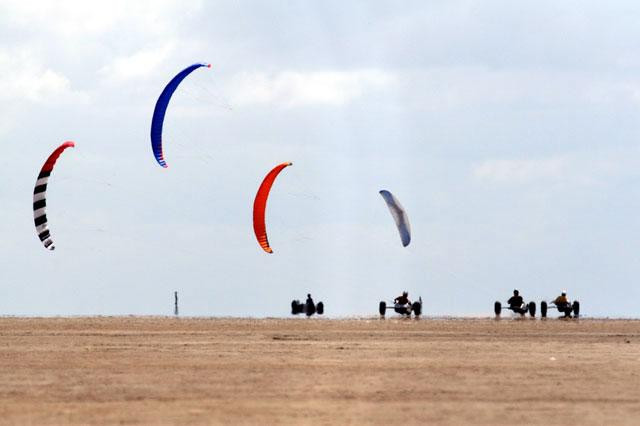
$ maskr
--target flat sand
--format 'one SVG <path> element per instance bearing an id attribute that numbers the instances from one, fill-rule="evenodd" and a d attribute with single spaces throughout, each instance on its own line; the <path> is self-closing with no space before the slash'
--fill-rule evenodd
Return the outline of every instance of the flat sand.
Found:
<path id="1" fill-rule="evenodd" d="M 406 320 L 397 318 L 377 319 L 201 319 L 150 317 L 0 318 L 0 424 L 367 424 L 580 424 L 585 425 L 640 424 L 640 321 L 624 320 L 436 319 Z"/>

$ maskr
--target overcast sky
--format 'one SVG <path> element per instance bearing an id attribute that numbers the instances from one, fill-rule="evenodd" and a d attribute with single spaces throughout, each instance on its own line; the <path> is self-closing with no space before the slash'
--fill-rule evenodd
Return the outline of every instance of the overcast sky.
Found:
<path id="1" fill-rule="evenodd" d="M 408 290 L 412 298 L 422 295 L 427 315 L 491 315 L 493 300 L 506 300 L 516 286 L 527 300 L 551 299 L 564 289 L 581 303 L 586 316 L 637 316 L 640 238 L 640 6 L 637 2 L 541 1 L 226 1 L 113 1 L 105 2 L 0 0 L 0 197 L 2 208 L 0 255 L 0 315 L 53 315 L 172 314 L 172 291 L 178 290 L 183 315 L 287 316 L 291 299 L 312 293 L 330 315 L 375 315 L 378 302 Z M 61 157 L 48 185 L 48 216 L 56 252 L 45 251 L 36 235 L 32 214 L 32 191 L 39 169 L 52 150 L 67 139 L 77 143 Z M 162 169 L 153 158 L 149 137 L 151 115 L 158 95 L 174 74 L 196 61 L 213 64 L 190 75 L 175 94 L 165 119 L 164 146 L 168 169 Z M 253 197 L 263 177 L 276 163 L 294 162 L 281 173 L 272 190 L 267 211 L 267 228 L 274 255 L 261 251 L 251 225 Z M 379 190 L 389 189 L 407 209 L 413 233 L 411 245 L 404 248 Z"/>

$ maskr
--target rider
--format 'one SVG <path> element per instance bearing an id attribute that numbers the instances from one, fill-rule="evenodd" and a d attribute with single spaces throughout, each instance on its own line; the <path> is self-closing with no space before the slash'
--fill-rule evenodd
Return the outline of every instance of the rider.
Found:
<path id="1" fill-rule="evenodd" d="M 399 305 L 403 305 L 410 304 L 410 302 L 408 298 L 408 292 L 406 291 L 404 291 L 401 296 L 399 296 L 394 299 L 394 303 Z"/>
<path id="2" fill-rule="evenodd" d="M 513 292 L 513 296 L 508 300 L 509 308 L 514 312 L 518 313 L 522 315 L 526 314 L 527 310 L 524 306 L 523 308 L 524 302 L 523 297 L 519 295 L 519 290 L 514 288 Z"/>
<path id="3" fill-rule="evenodd" d="M 307 316 L 313 315 L 316 311 L 316 308 L 313 299 L 312 299 L 310 294 L 307 294 L 307 298 L 305 303 L 306 307 L 306 312 Z"/>
<path id="4" fill-rule="evenodd" d="M 403 291 L 402 295 L 395 298 L 394 300 L 395 306 L 395 310 L 397 313 L 410 314 L 411 310 L 412 309 L 407 310 L 406 306 L 410 306 L 412 304 L 411 303 L 408 297 L 408 293 L 407 291 Z"/>
<path id="5" fill-rule="evenodd" d="M 572 310 L 566 295 L 566 290 L 563 290 L 560 296 L 559 296 L 553 301 L 551 303 L 555 304 L 559 312 L 564 313 L 566 318 L 567 317 L 571 318 L 571 312 Z"/>

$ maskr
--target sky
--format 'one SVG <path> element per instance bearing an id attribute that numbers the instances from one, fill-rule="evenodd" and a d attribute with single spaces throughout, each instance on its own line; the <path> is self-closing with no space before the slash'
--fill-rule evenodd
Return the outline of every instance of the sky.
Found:
<path id="1" fill-rule="evenodd" d="M 182 316 L 288 316 L 290 301 L 312 294 L 330 316 L 376 316 L 378 302 L 408 291 L 411 299 L 422 295 L 426 315 L 490 316 L 494 300 L 506 300 L 517 287 L 526 300 L 550 300 L 566 289 L 586 316 L 637 317 L 640 269 L 640 167 L 640 4 L 633 1 L 349 1 L 112 1 L 106 2 L 0 0 L 0 197 L 2 208 L 0 255 L 0 314 L 36 316 L 95 315 L 172 315 L 174 290 L 179 293 Z M 47 213 L 56 251 L 45 250 L 36 235 L 32 213 L 32 190 L 39 170 L 50 152 L 67 139 L 77 144 L 60 158 L 49 182 Z M 168 169 L 159 167 L 152 154 L 149 135 L 152 110 L 162 89 L 176 73 L 196 61 L 213 64 L 192 73 L 176 91 L 165 117 L 163 140 Z M 263 253 L 252 232 L 252 205 L 258 185 L 269 170 L 285 160 L 293 162 L 274 183 L 267 210 L 267 229 L 274 254 Z M 390 190 L 404 206 L 412 227 L 412 243 L 404 248 L 379 190 Z"/>

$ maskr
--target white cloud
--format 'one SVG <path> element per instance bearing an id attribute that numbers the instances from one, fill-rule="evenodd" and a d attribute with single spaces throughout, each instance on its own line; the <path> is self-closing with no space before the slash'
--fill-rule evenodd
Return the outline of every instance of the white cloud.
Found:
<path id="1" fill-rule="evenodd" d="M 286 71 L 275 74 L 257 73 L 242 73 L 231 80 L 229 94 L 232 104 L 239 106 L 261 104 L 273 104 L 286 107 L 293 107 L 307 105 L 326 105 L 339 106 L 350 102 L 369 93 L 389 88 L 395 82 L 395 78 L 390 74 L 379 70 L 366 69 L 353 71 L 320 71 L 306 72 Z"/>
<path id="2" fill-rule="evenodd" d="M 0 117 L 0 137 L 3 137 L 9 133 L 9 132 L 13 127 L 13 114 L 9 114 L 3 113 Z"/>
<path id="3" fill-rule="evenodd" d="M 190 13 L 200 8 L 202 2 L 195 0 L 184 2 L 173 0 L 144 0 L 132 1 L 122 0 L 100 1 L 65 0 L 43 0 L 37 1 L 3 0 L 0 9 L 12 25 L 20 27 L 28 27 L 39 31 L 53 33 L 57 35 L 70 37 L 96 35 L 114 31 L 117 25 L 134 21 L 139 31 L 161 33 L 177 26 L 177 17 Z"/>
<path id="4" fill-rule="evenodd" d="M 516 105 L 526 105 L 530 107 L 550 106 L 554 108 L 570 105 L 608 105 L 619 102 L 640 103 L 640 80 L 634 75 L 612 75 L 596 70 L 554 70 L 518 68 L 504 69 L 497 69 L 481 66 L 453 66 L 451 67 L 432 67 L 419 70 L 404 71 L 398 74 L 405 105 L 410 101 L 421 108 L 436 110 L 464 108 L 493 105 L 511 106 Z"/>
<path id="5" fill-rule="evenodd" d="M 556 179 L 561 178 L 566 169 L 567 165 L 565 160 L 561 158 L 549 158 L 547 159 L 496 159 L 485 161 L 474 168 L 473 173 L 474 177 L 482 181 L 490 181 L 502 183 L 521 183 L 545 179 Z"/>
<path id="6" fill-rule="evenodd" d="M 157 67 L 164 62 L 174 49 L 174 43 L 168 43 L 161 47 L 157 48 L 142 50 L 128 56 L 117 57 L 111 62 L 99 71 L 108 82 L 116 83 L 145 77 L 157 71 Z"/>
<path id="7" fill-rule="evenodd" d="M 0 51 L 0 74 L 4 75 L 0 83 L 0 100 L 27 101 L 38 103 L 51 101 L 62 102 L 67 100 L 82 101 L 87 100 L 87 95 L 72 90 L 70 80 L 60 73 L 39 63 L 27 49 L 15 49 L 11 51 Z"/>
<path id="8" fill-rule="evenodd" d="M 507 185 L 534 184 L 538 183 L 547 184 L 569 184 L 590 186 L 603 184 L 613 179 L 625 179 L 631 176 L 637 176 L 640 168 L 638 161 L 638 148 L 627 150 L 614 150 L 589 154 L 568 154 L 539 159 L 493 159 L 484 161 L 472 168 L 472 175 L 477 181 Z"/>

